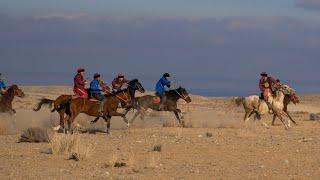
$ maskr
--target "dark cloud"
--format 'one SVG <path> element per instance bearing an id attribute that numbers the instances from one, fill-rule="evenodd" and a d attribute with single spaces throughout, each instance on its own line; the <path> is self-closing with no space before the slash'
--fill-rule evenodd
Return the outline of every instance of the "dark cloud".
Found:
<path id="1" fill-rule="evenodd" d="M 52 76 L 56 77 L 55 83 L 69 82 L 74 70 L 78 66 L 84 66 L 92 73 L 96 71 L 104 73 L 109 81 L 116 72 L 121 71 L 133 76 L 143 79 L 147 87 L 152 88 L 154 82 L 164 72 L 170 71 L 187 86 L 199 92 L 204 92 L 220 94 L 244 93 L 256 93 L 257 89 L 256 84 L 259 72 L 263 70 L 269 71 L 281 79 L 287 80 L 305 92 L 318 90 L 313 79 L 318 76 L 320 35 L 320 22 L 279 17 L 231 17 L 219 19 L 192 19 L 148 18 L 124 18 L 96 17 L 83 14 L 56 14 L 54 15 L 19 18 L 0 16 L 0 54 L 1 64 L 0 71 L 9 73 L 14 81 L 34 83 L 48 83 L 46 78 L 42 78 L 38 73 L 46 73 L 42 76 Z M 70 78 L 65 78 L 68 73 Z"/>
<path id="2" fill-rule="evenodd" d="M 303 9 L 312 10 L 320 10 L 320 1 L 318 0 L 296 0 L 296 4 L 295 2 L 296 7 L 305 8 Z"/>

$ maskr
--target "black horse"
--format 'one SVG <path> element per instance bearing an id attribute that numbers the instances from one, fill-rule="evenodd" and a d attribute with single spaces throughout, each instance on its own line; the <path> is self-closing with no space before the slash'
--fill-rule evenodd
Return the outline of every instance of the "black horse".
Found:
<path id="1" fill-rule="evenodd" d="M 185 88 L 180 87 L 177 89 L 171 90 L 166 92 L 166 95 L 167 99 L 164 103 L 161 108 L 160 110 L 160 98 L 157 96 L 148 95 L 140 97 L 135 97 L 135 102 L 132 107 L 126 109 L 125 115 L 126 114 L 131 110 L 129 109 L 133 108 L 137 110 L 137 111 L 131 121 L 132 124 L 138 115 L 141 115 L 141 119 L 144 119 L 146 109 L 152 109 L 156 111 L 166 111 L 173 112 L 178 120 L 180 125 L 182 125 L 182 115 L 180 118 L 179 114 L 181 114 L 181 110 L 177 108 L 177 100 L 182 99 L 189 103 L 191 102 L 191 98 Z"/>

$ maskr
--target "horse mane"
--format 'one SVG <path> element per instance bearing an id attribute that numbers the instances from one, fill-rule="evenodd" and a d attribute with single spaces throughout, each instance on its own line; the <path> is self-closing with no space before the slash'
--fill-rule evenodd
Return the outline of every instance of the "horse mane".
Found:
<path id="1" fill-rule="evenodd" d="M 114 93 L 109 94 L 105 95 L 105 97 L 109 97 L 114 96 L 120 93 L 124 92 L 128 90 L 128 88 L 127 88 L 120 90 Z"/>

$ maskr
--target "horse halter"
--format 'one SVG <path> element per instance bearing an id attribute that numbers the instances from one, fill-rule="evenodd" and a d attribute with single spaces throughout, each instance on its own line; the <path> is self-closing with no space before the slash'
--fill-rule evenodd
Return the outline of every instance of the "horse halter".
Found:
<path id="1" fill-rule="evenodd" d="M 175 89 L 175 91 L 182 99 L 186 101 L 187 98 L 189 98 L 189 95 L 185 96 L 184 94 L 180 93 Z"/>

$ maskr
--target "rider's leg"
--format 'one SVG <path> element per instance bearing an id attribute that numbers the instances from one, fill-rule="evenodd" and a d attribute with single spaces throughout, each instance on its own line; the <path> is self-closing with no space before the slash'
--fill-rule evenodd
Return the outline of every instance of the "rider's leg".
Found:
<path id="1" fill-rule="evenodd" d="M 93 97 L 98 100 L 100 101 L 98 111 L 102 117 L 103 114 L 103 110 L 105 102 L 105 99 L 103 95 L 101 94 L 93 94 Z"/>
<path id="2" fill-rule="evenodd" d="M 165 96 L 165 92 L 164 92 L 160 94 L 159 93 L 160 99 L 159 111 L 160 110 L 162 110 L 167 99 L 166 94 Z"/>

